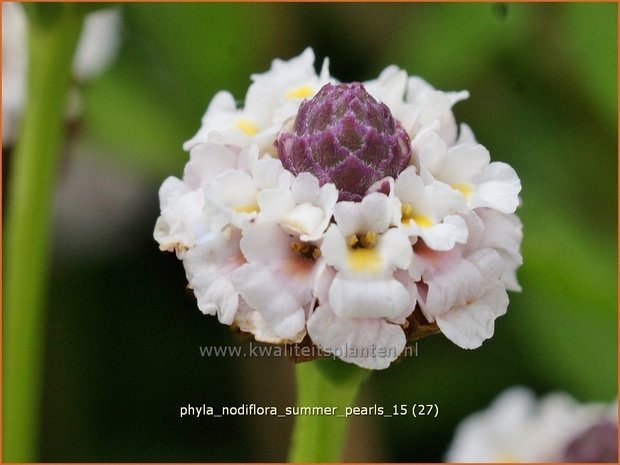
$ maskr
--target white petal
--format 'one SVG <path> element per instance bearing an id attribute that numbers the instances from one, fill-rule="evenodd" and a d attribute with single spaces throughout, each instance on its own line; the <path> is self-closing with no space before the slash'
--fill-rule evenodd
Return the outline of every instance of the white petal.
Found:
<path id="1" fill-rule="evenodd" d="M 178 201 L 180 197 L 189 192 L 190 192 L 190 188 L 182 181 L 175 177 L 171 176 L 166 178 L 160 187 L 158 193 L 161 211 L 164 211 L 174 206 L 174 204 Z"/>
<path id="2" fill-rule="evenodd" d="M 167 178 L 160 188 L 160 202 L 162 206 L 162 212 L 155 225 L 154 238 L 160 245 L 160 250 L 183 252 L 197 243 L 203 235 L 207 234 L 208 225 L 203 211 L 204 201 L 202 190 L 187 191 L 187 187 L 179 180 L 175 178 Z"/>
<path id="3" fill-rule="evenodd" d="M 415 309 L 418 296 L 417 285 L 406 270 L 397 270 L 394 274 L 394 278 L 402 284 L 406 288 L 409 293 L 410 301 L 411 303 L 409 308 L 399 315 L 393 318 L 389 318 L 388 321 L 399 325 L 403 325 L 407 319 Z"/>
<path id="4" fill-rule="evenodd" d="M 252 174 L 258 189 L 281 187 L 288 187 L 292 180 L 292 176 L 290 173 L 286 174 L 283 168 L 280 160 L 267 157 L 258 160 L 254 165 L 252 170 Z M 285 182 L 280 182 L 282 178 Z M 284 174 L 284 177 L 280 177 Z"/>
<path id="5" fill-rule="evenodd" d="M 342 201 L 336 204 L 334 210 L 334 217 L 340 231 L 343 236 L 349 236 L 360 232 L 363 227 L 363 223 L 360 205 L 358 202 Z"/>
<path id="6" fill-rule="evenodd" d="M 294 197 L 298 203 L 302 203 L 306 202 L 313 203 L 317 201 L 321 191 L 318 179 L 310 173 L 302 172 L 293 180 L 291 188 Z M 335 186 L 331 186 L 335 189 Z"/>
<path id="7" fill-rule="evenodd" d="M 466 143 L 477 144 L 477 141 L 473 132 L 469 125 L 465 123 L 461 123 L 460 128 L 459 137 L 458 135 L 457 145 L 459 144 Z"/>
<path id="8" fill-rule="evenodd" d="M 393 113 L 403 102 L 407 81 L 407 75 L 405 71 L 398 68 L 397 66 L 392 65 L 384 69 L 376 80 L 366 82 L 365 86 L 369 94 L 379 101 L 387 105 Z"/>
<path id="9" fill-rule="evenodd" d="M 257 196 L 257 201 L 260 211 L 260 216 L 263 221 L 276 222 L 280 222 L 295 206 L 294 198 L 289 189 L 283 188 L 279 188 L 275 189 L 266 189 L 259 192 Z"/>
<path id="10" fill-rule="evenodd" d="M 371 193 L 365 197 L 361 202 L 352 202 L 346 201 L 338 202 L 334 209 L 334 217 L 343 235 L 348 236 L 358 233 L 365 233 L 369 231 L 382 232 L 388 228 L 392 220 L 393 216 L 391 209 L 393 206 L 386 195 L 378 193 Z"/>
<path id="11" fill-rule="evenodd" d="M 378 236 L 376 247 L 381 255 L 384 266 L 384 270 L 390 272 L 397 268 L 402 269 L 407 269 L 410 265 L 413 253 L 411 244 L 405 234 L 400 230 L 393 228 Z"/>
<path id="12" fill-rule="evenodd" d="M 183 144 L 183 149 L 189 151 L 195 145 L 199 143 L 204 143 L 208 141 L 210 132 L 214 130 L 220 131 L 224 129 L 228 129 L 232 127 L 235 116 L 237 112 L 236 104 L 233 95 L 225 91 L 220 91 L 212 99 L 201 121 L 201 127 L 195 136 Z"/>
<path id="13" fill-rule="evenodd" d="M 305 322 L 305 311 L 303 306 L 309 303 L 311 297 L 309 288 L 307 294 L 307 302 L 300 301 L 297 290 L 285 285 L 283 281 L 269 272 L 262 264 L 247 264 L 234 271 L 232 281 L 236 289 L 248 304 L 259 312 L 265 324 L 277 338 L 293 342 L 298 340 L 300 334 L 304 332 Z"/>
<path id="14" fill-rule="evenodd" d="M 456 243 L 466 243 L 468 236 L 468 230 L 465 222 L 460 216 L 452 215 L 445 218 L 442 223 L 436 224 L 428 228 L 420 228 L 420 235 L 428 247 L 435 250 L 444 251 L 452 249 Z"/>
<path id="15" fill-rule="evenodd" d="M 236 168 L 237 160 L 237 156 L 228 148 L 218 144 L 208 143 L 195 145 L 190 152 L 190 160 L 185 166 L 183 179 L 187 185 L 193 189 L 199 189 L 204 181 L 211 180 L 228 169 Z"/>
<path id="16" fill-rule="evenodd" d="M 237 231 L 231 235 L 223 234 L 217 237 L 210 243 L 192 248 L 187 253 L 183 262 L 189 284 L 194 291 L 200 309 L 203 313 L 212 315 L 217 313 L 219 321 L 225 324 L 232 323 L 238 304 L 238 296 L 231 283 L 231 275 L 237 268 L 245 263 L 239 248 L 239 235 Z"/>
<path id="17" fill-rule="evenodd" d="M 282 219 L 282 225 L 286 230 L 305 237 L 319 235 L 324 231 L 320 231 L 321 224 L 325 224 L 325 214 L 322 209 L 309 203 L 302 203 L 294 208 L 286 215 Z"/>
<path id="18" fill-rule="evenodd" d="M 480 295 L 486 288 L 486 284 L 482 278 L 478 269 L 468 260 L 442 255 L 442 259 L 446 261 L 443 265 L 445 271 L 430 277 L 428 272 L 424 275 L 424 280 L 428 285 L 428 292 L 425 301 L 421 301 L 421 307 L 425 314 L 434 318 L 448 311 L 455 305 L 459 305 L 467 301 L 467 298 L 471 293 Z"/>
<path id="19" fill-rule="evenodd" d="M 449 184 L 455 184 L 466 183 L 472 180 L 472 178 L 483 171 L 483 169 L 489 165 L 490 159 L 490 155 L 487 149 L 483 145 L 465 144 L 462 144 L 449 148 L 446 154 L 445 162 L 442 171 L 438 177 L 442 181 Z"/>
<path id="20" fill-rule="evenodd" d="M 399 198 L 402 203 L 415 203 L 422 195 L 424 191 L 424 183 L 421 177 L 418 175 L 415 167 L 409 167 L 400 173 L 395 181 L 394 187 L 395 195 Z"/>
<path id="21" fill-rule="evenodd" d="M 484 224 L 484 230 L 482 238 L 482 243 L 487 247 L 503 250 L 515 261 L 519 264 L 522 264 L 522 257 L 519 250 L 521 242 L 523 238 L 523 225 L 519 218 L 514 214 L 508 215 L 493 209 L 481 208 L 476 210 L 477 214 L 482 220 Z"/>
<path id="22" fill-rule="evenodd" d="M 412 142 L 412 148 L 415 153 L 417 153 L 420 160 L 421 165 L 425 167 L 433 176 L 439 175 L 442 171 L 444 166 L 447 149 L 446 143 L 433 131 L 428 131 L 415 138 Z"/>
<path id="23" fill-rule="evenodd" d="M 505 314 L 507 309 L 508 299 L 504 286 L 500 285 L 495 287 L 472 303 L 463 306 L 457 307 L 442 315 L 437 317 L 436 321 L 443 334 L 460 347 L 467 349 L 479 348 L 483 341 L 491 337 L 494 332 L 494 322 L 496 318 Z"/>
<path id="24" fill-rule="evenodd" d="M 521 183 L 514 169 L 505 163 L 501 162 L 493 162 L 483 170 L 480 176 L 475 179 L 477 186 L 472 196 L 470 204 L 471 208 L 486 207 L 493 208 L 504 213 L 514 213 L 519 204 L 519 200 L 518 195 L 521 189 Z"/>
<path id="25" fill-rule="evenodd" d="M 371 193 L 365 197 L 360 204 L 363 228 L 364 230 L 359 232 L 366 232 L 370 231 L 381 232 L 387 230 L 391 222 L 393 216 L 390 209 L 391 207 L 388 197 L 386 195 L 378 193 Z"/>
<path id="26" fill-rule="evenodd" d="M 239 307 L 235 317 L 234 323 L 238 325 L 241 331 L 247 332 L 253 334 L 256 341 L 274 344 L 279 344 L 293 342 L 300 342 L 306 334 L 305 330 L 298 334 L 294 341 L 287 338 L 280 337 L 264 320 L 260 313 L 247 304 L 243 299 L 240 299 Z"/>
<path id="27" fill-rule="evenodd" d="M 388 367 L 403 351 L 406 341 L 403 331 L 400 326 L 389 323 L 382 319 L 374 318 L 348 319 L 339 318 L 327 305 L 320 305 L 307 322 L 308 332 L 314 343 L 324 351 L 350 363 L 369 369 L 383 369 Z"/>
<path id="28" fill-rule="evenodd" d="M 291 254 L 290 243 L 290 239 L 278 225 L 273 223 L 251 223 L 244 226 L 243 233 L 240 243 L 240 247 L 243 254 L 248 262 L 269 264 L 268 263 L 285 261 Z"/>
<path id="29" fill-rule="evenodd" d="M 392 278 L 382 279 L 345 279 L 339 272 L 334 279 L 329 291 L 329 302 L 335 313 L 342 318 L 353 318 L 378 317 L 395 318 L 413 306 L 408 291 L 400 282 Z"/>
<path id="30" fill-rule="evenodd" d="M 428 217 L 432 219 L 440 220 L 448 215 L 452 215 L 466 208 L 463 196 L 445 183 L 437 181 L 434 181 L 424 187 L 423 196 L 413 205 L 414 213 Z"/>
<path id="31" fill-rule="evenodd" d="M 320 247 L 321 255 L 325 260 L 327 264 L 336 268 L 337 269 L 346 269 L 348 266 L 348 249 L 345 237 L 342 234 L 338 226 L 333 223 L 328 229 L 324 237 Z"/>
<path id="32" fill-rule="evenodd" d="M 236 170 L 227 170 L 216 179 L 217 186 L 215 191 L 219 198 L 223 201 L 224 205 L 232 209 L 241 209 L 256 206 L 257 187 L 254 181 L 250 175 L 244 172 Z"/>
<path id="33" fill-rule="evenodd" d="M 122 20 L 119 8 L 107 8 L 90 13 L 86 16 L 78 47 L 74 54 L 73 63 L 73 69 L 74 77 L 80 81 L 92 79 L 104 71 L 116 55 L 120 44 Z"/>

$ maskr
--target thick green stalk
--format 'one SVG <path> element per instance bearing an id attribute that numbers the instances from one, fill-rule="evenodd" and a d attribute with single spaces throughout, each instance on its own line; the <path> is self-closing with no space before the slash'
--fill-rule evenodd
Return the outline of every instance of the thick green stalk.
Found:
<path id="1" fill-rule="evenodd" d="M 314 361 L 296 364 L 297 394 L 297 407 L 339 407 L 335 415 L 296 415 L 289 458 L 289 462 L 338 462 L 342 460 L 343 448 L 350 418 L 344 418 L 337 415 L 344 415 L 346 407 L 353 406 L 361 385 L 368 376 L 370 371 L 332 359 L 322 359 Z"/>
<path id="2" fill-rule="evenodd" d="M 44 330 L 46 284 L 50 235 L 51 210 L 58 156 L 61 149 L 66 96 L 70 81 L 72 60 L 82 27 L 83 11 L 70 4 L 56 4 L 40 11 L 31 5 L 31 23 L 29 29 L 29 62 L 28 97 L 19 140 L 15 149 L 8 196 L 7 228 L 5 238 L 3 328 L 4 343 L 3 356 L 3 462 L 33 462 L 37 459 Z"/>

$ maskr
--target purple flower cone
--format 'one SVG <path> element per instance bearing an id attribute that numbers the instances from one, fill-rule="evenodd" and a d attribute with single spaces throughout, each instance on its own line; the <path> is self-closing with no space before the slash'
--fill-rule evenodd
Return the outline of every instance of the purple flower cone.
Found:
<path id="1" fill-rule="evenodd" d="M 283 166 L 297 176 L 300 172 L 309 172 L 318 178 L 321 185 L 331 182 L 339 189 L 339 200 L 361 201 L 372 184 L 387 176 L 395 177 L 409 165 L 411 157 L 411 146 L 409 137 L 398 121 L 394 119 L 388 107 L 371 97 L 361 83 L 354 82 L 349 84 L 326 84 L 315 97 L 302 103 L 293 124 L 279 133 L 276 143 Z"/>

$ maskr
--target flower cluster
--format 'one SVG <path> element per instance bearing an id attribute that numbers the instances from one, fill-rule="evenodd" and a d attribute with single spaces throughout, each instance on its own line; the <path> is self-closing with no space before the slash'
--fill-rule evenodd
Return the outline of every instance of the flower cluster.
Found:
<path id="1" fill-rule="evenodd" d="M 502 393 L 487 410 L 475 413 L 464 420 L 458 427 L 446 458 L 450 462 L 616 462 L 618 455 L 618 436 L 617 403 L 607 404 L 600 403 L 580 404 L 568 395 L 560 392 L 550 394 L 539 400 L 528 388 L 514 387 Z"/>
<path id="2" fill-rule="evenodd" d="M 290 61 L 275 60 L 267 73 L 254 75 L 243 106 L 239 108 L 230 92 L 218 92 L 208 107 L 199 132 L 183 146 L 191 153 L 182 178 L 168 177 L 160 188 L 161 213 L 153 233 L 162 250 L 175 252 L 182 261 L 202 313 L 218 316 L 219 321 L 253 334 L 256 340 L 278 344 L 309 341 L 328 354 L 342 354 L 341 359 L 369 369 L 383 369 L 396 359 L 421 327 L 424 332 L 440 331 L 460 347 L 474 349 L 494 333 L 494 320 L 506 312 L 508 301 L 506 290 L 519 290 L 515 272 L 520 263 L 521 223 L 514 213 L 519 203 L 520 180 L 508 164 L 490 161 L 490 155 L 465 124 L 457 128 L 451 105 L 469 96 L 467 92 L 443 92 L 391 65 L 377 79 L 363 83 L 342 84 L 329 75 L 327 60 L 318 75 L 314 68 L 314 53 L 309 49 Z"/>

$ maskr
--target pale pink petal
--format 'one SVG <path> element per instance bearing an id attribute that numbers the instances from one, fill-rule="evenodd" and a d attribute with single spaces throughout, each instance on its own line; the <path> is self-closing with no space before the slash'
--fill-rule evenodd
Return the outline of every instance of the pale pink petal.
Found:
<path id="1" fill-rule="evenodd" d="M 248 262 L 268 264 L 275 262 L 282 262 L 288 259 L 292 252 L 290 248 L 290 238 L 277 224 L 271 223 L 255 223 L 245 225 L 240 243 L 241 250 Z"/>
<path id="2" fill-rule="evenodd" d="M 401 354 L 404 349 L 406 342 L 402 328 L 379 318 L 358 318 L 352 319 L 340 318 L 326 305 L 322 305 L 314 311 L 307 324 L 308 332 L 314 343 L 324 351 L 345 361 L 369 369 L 385 369 Z"/>
<path id="3" fill-rule="evenodd" d="M 194 247 L 188 251 L 183 262 L 190 287 L 193 288 L 200 309 L 203 313 L 213 315 L 217 313 L 219 321 L 225 324 L 230 324 L 233 320 L 238 304 L 238 295 L 231 284 L 231 275 L 237 268 L 246 263 L 239 249 L 239 231 L 229 231 L 229 234 L 221 234 L 207 244 Z"/>
<path id="4" fill-rule="evenodd" d="M 253 334 L 255 340 L 261 342 L 276 344 L 291 342 L 290 340 L 281 338 L 270 325 L 266 323 L 260 313 L 247 304 L 243 299 L 240 299 L 239 307 L 236 313 L 234 322 L 239 328 L 242 331 Z M 305 330 L 296 337 L 296 342 L 301 341 L 306 334 Z"/>
<path id="5" fill-rule="evenodd" d="M 281 341 L 296 342 L 300 341 L 305 331 L 305 314 L 304 306 L 310 303 L 311 298 L 310 287 L 303 293 L 297 287 L 298 283 L 274 274 L 264 265 L 256 263 L 244 265 L 235 271 L 231 279 L 235 288 L 247 303 L 261 315 L 263 321 L 273 335 Z M 305 294 L 304 298 L 300 298 L 299 294 Z"/>
<path id="6" fill-rule="evenodd" d="M 444 335 L 458 346 L 467 349 L 474 349 L 480 347 L 483 341 L 493 336 L 494 330 L 494 322 L 496 318 L 505 314 L 508 306 L 508 297 L 503 285 L 499 284 L 471 303 L 454 308 L 436 318 L 437 323 Z"/>

